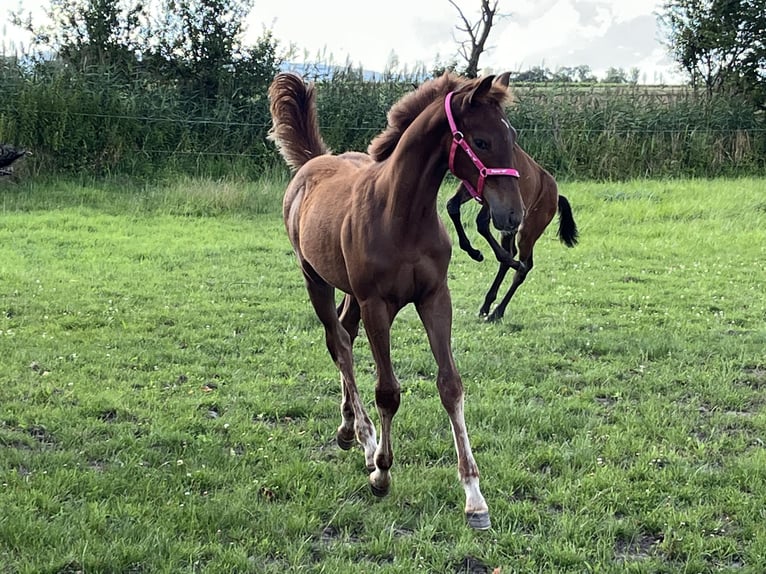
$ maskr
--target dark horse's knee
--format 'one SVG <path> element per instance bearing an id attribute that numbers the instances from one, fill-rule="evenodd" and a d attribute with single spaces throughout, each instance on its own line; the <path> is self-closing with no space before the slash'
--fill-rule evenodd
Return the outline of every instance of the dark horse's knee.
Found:
<path id="1" fill-rule="evenodd" d="M 459 216 L 462 203 L 460 200 L 459 194 L 455 194 L 454 196 L 450 198 L 447 202 L 446 207 L 447 212 L 450 217 Z"/>
<path id="2" fill-rule="evenodd" d="M 378 386 L 375 390 L 375 395 L 376 405 L 379 410 L 384 410 L 391 416 L 395 415 L 399 408 L 400 404 L 400 388 L 398 386 Z"/>
<path id="3" fill-rule="evenodd" d="M 463 227 L 460 215 L 461 205 L 467 201 L 470 197 L 462 184 L 461 184 L 456 193 L 448 201 L 446 206 L 447 212 L 455 227 L 458 238 L 458 243 L 461 249 L 468 253 L 471 258 L 477 261 L 482 261 L 483 259 L 481 252 L 474 248 L 467 236 Z"/>
<path id="4" fill-rule="evenodd" d="M 446 205 L 447 213 L 452 217 L 456 216 L 459 218 L 461 206 L 471 197 L 464 185 L 461 183 L 453 196 L 448 201 Z"/>
<path id="5" fill-rule="evenodd" d="M 484 237 L 491 233 L 490 226 L 491 219 L 491 215 L 489 207 L 485 204 L 483 205 L 476 218 L 477 231 Z"/>

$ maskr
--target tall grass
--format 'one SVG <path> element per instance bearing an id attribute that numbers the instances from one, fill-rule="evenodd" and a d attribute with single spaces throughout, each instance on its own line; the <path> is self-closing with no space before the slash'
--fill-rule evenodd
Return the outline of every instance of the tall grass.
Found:
<path id="1" fill-rule="evenodd" d="M 185 98 L 180 91 L 152 81 L 152 76 L 137 74 L 131 81 L 100 67 L 89 68 L 76 73 L 51 66 L 37 68 L 30 75 L 0 77 L 0 85 L 8 96 L 0 106 L 0 141 L 16 144 L 34 150 L 34 170 L 40 173 L 58 173 L 102 175 L 121 174 L 147 179 L 183 173 L 214 178 L 243 173 L 254 179 L 275 163 L 276 151 L 264 138 L 270 123 L 265 87 L 260 97 L 249 99 L 246 103 L 222 100 L 202 102 Z"/>
<path id="2" fill-rule="evenodd" d="M 5 95 L 0 107 L 0 140 L 34 149 L 31 172 L 129 176 L 150 180 L 180 174 L 217 179 L 234 175 L 256 179 L 270 168 L 284 169 L 273 145 L 265 138 L 271 123 L 265 85 L 255 88 L 251 97 L 202 101 L 189 99 L 178 88 L 138 72 L 128 79 L 105 68 L 63 69 L 52 62 L 28 70 L 12 59 L 3 58 L 0 68 L 0 88 Z M 720 96 L 709 98 L 689 90 L 634 86 L 629 88 L 533 85 L 516 87 L 516 103 L 508 112 L 512 124 L 519 130 L 521 145 L 560 180 L 624 180 L 640 177 L 745 175 L 762 173 L 766 166 L 766 119 L 738 99 Z M 317 79 L 319 117 L 324 136 L 335 151 L 363 150 L 384 127 L 389 107 L 423 78 L 420 73 L 409 80 L 399 75 L 366 80 L 361 70 L 334 67 L 332 75 Z"/>
<path id="3" fill-rule="evenodd" d="M 758 173 L 765 168 L 766 125 L 753 109 L 744 102 L 721 96 L 703 97 L 685 88 L 609 87 L 543 88 L 528 86 L 516 90 L 516 103 L 509 113 L 511 120 L 520 133 L 519 141 L 532 156 L 558 176 L 568 179 L 608 179 L 621 180 L 639 177 L 665 177 L 682 175 L 696 177 Z"/>

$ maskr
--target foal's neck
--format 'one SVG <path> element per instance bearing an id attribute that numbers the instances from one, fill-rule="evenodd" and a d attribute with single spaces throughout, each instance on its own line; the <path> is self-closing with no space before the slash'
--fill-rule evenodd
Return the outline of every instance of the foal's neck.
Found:
<path id="1" fill-rule="evenodd" d="M 427 221 L 429 217 L 438 220 L 437 207 L 438 191 L 447 172 L 448 163 L 447 152 L 444 140 L 447 129 L 446 117 L 442 113 L 441 121 L 434 117 L 424 117 L 424 111 L 403 134 L 394 151 L 387 161 L 384 176 L 387 180 L 392 209 L 397 216 L 415 223 Z"/>

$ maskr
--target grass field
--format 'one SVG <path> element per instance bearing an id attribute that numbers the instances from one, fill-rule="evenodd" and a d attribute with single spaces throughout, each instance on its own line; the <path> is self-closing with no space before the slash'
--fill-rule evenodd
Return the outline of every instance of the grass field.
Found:
<path id="1" fill-rule="evenodd" d="M 479 572 L 717 572 L 766 572 L 766 179 L 562 183 L 581 231 L 581 244 L 569 250 L 556 241 L 553 224 L 537 245 L 535 267 L 499 324 L 485 324 L 475 315 L 496 268 L 492 262 L 475 263 L 455 248 L 450 274 L 454 311 L 453 348 L 466 388 L 466 417 L 493 523 L 489 532 L 474 532 L 465 525 L 451 432 L 435 388 L 435 366 L 415 310 L 406 308 L 393 325 L 393 360 L 403 387 L 402 406 L 394 422 L 393 486 L 387 499 L 375 499 L 368 491 L 361 450 L 341 451 L 333 443 L 339 416 L 339 383 L 279 217 L 283 181 L 246 184 L 185 181 L 137 189 L 112 183 L 53 182 L 0 187 L 0 573 Z M 363 335 L 356 344 L 360 389 L 373 414 L 374 366 Z"/>

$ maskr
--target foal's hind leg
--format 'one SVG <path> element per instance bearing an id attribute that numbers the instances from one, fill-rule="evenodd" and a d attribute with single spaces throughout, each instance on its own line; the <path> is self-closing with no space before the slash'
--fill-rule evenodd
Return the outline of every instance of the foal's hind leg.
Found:
<path id="1" fill-rule="evenodd" d="M 511 266 L 501 261 L 498 270 L 491 286 L 486 295 L 478 315 L 486 317 L 489 313 L 492 303 L 496 300 L 499 289 L 503 282 Z M 514 256 L 516 255 L 515 239 L 515 235 L 507 234 L 502 234 L 501 239 L 502 247 Z"/>
<path id="2" fill-rule="evenodd" d="M 342 383 L 342 401 L 341 406 L 342 418 L 342 422 L 337 432 L 337 442 L 341 449 L 348 450 L 353 446 L 355 433 L 354 426 L 355 420 L 355 416 L 352 399 L 346 385 Z M 343 300 L 337 309 L 338 315 L 341 323 L 343 327 L 349 335 L 350 339 L 350 344 L 352 348 L 355 340 L 358 334 L 360 319 L 360 312 L 358 303 L 352 295 L 346 294 Z M 372 461 L 367 461 L 368 468 L 371 469 L 375 466 L 369 463 Z"/>
<path id="3" fill-rule="evenodd" d="M 473 528 L 481 530 L 490 528 L 490 520 L 488 507 L 479 487 L 479 471 L 473 456 L 464 417 L 464 402 L 462 381 L 455 365 L 450 345 L 452 317 L 452 311 L 450 294 L 445 284 L 435 295 L 417 304 L 417 309 L 426 330 L 431 348 L 438 366 L 437 385 L 441 401 L 450 419 L 458 461 L 459 478 L 464 488 L 466 497 L 465 512 L 468 523 Z"/>
<path id="4" fill-rule="evenodd" d="M 502 319 L 505 313 L 507 307 L 516 291 L 526 278 L 527 274 L 533 268 L 533 257 L 531 253 L 524 261 L 525 263 L 525 270 L 517 270 L 514 274 L 511 286 L 506 294 L 501 301 L 486 318 L 487 321 L 492 322 Z"/>
<path id="5" fill-rule="evenodd" d="M 536 217 L 532 214 L 525 222 L 525 226 L 521 229 L 518 240 L 518 250 L 519 260 L 525 265 L 514 273 L 511 286 L 506 294 L 501 301 L 487 318 L 490 322 L 502 319 L 509 303 L 517 290 L 525 280 L 528 274 L 532 269 L 534 265 L 534 259 L 533 255 L 534 245 L 541 235 L 550 220 L 546 221 L 542 218 L 543 216 Z M 534 230 L 532 233 L 528 230 Z"/>
<path id="6" fill-rule="evenodd" d="M 340 373 L 343 397 L 341 407 L 343 420 L 338 430 L 336 439 L 341 448 L 350 448 L 353 434 L 349 431 L 352 424 L 358 441 L 364 449 L 366 465 L 368 469 L 374 468 L 374 455 L 377 444 L 375 429 L 360 399 L 353 371 L 353 355 L 352 350 L 353 338 L 339 319 L 334 301 L 334 288 L 317 276 L 310 267 L 304 264 L 304 274 L 310 299 L 317 315 L 324 327 L 327 348 Z M 358 319 L 354 322 L 353 304 L 348 315 L 344 320 L 355 336 L 358 329 Z"/>

